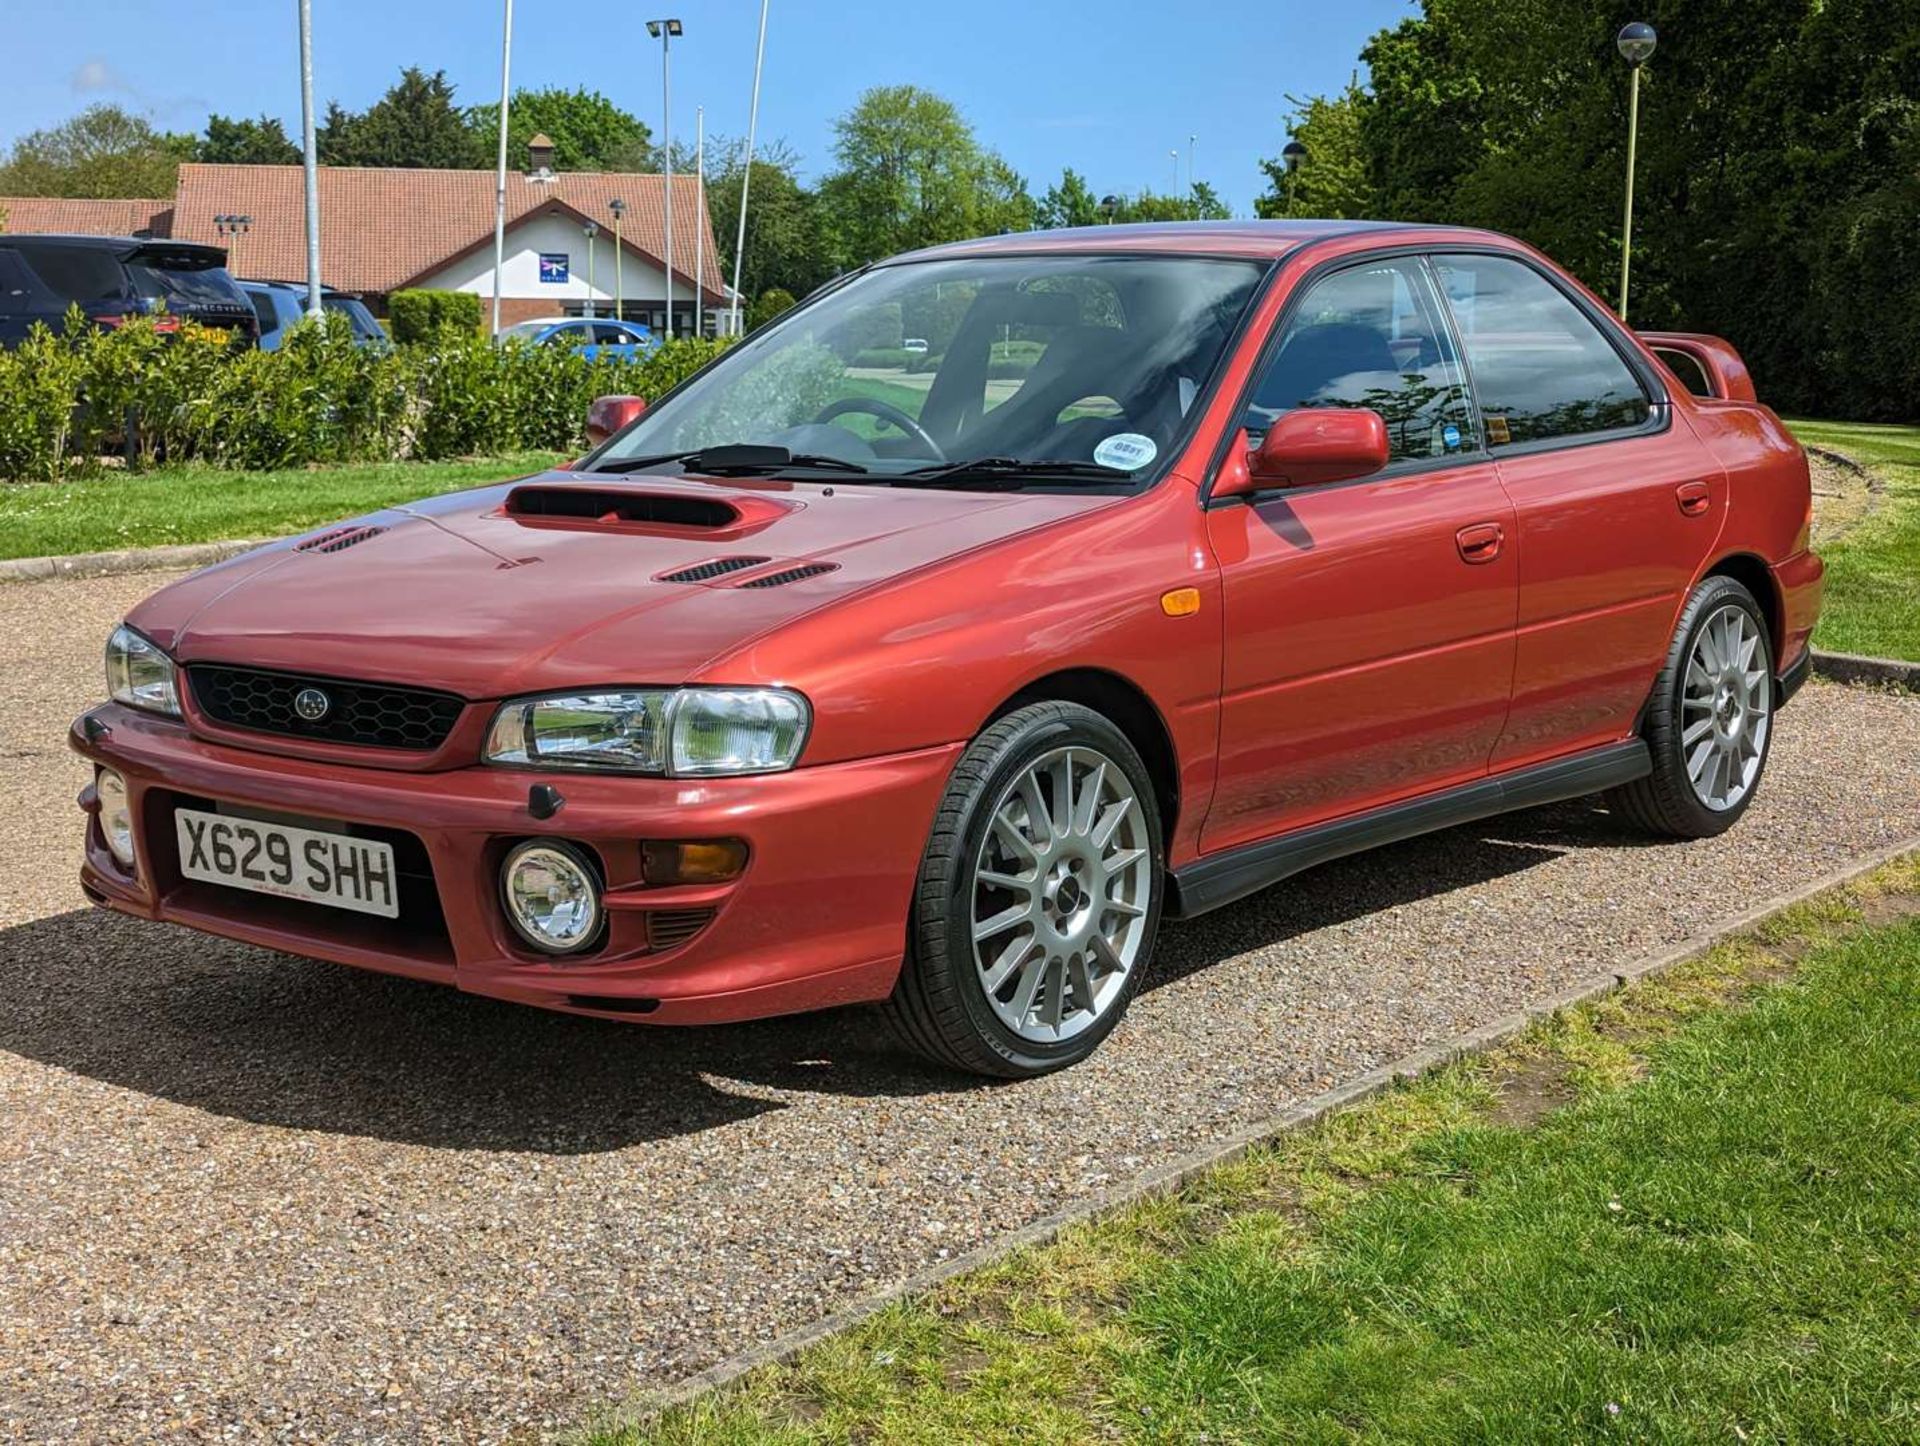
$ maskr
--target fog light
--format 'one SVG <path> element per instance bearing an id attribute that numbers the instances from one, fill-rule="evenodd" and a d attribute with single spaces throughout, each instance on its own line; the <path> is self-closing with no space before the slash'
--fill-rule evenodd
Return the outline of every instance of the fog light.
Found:
<path id="1" fill-rule="evenodd" d="M 502 902 L 514 930 L 535 949 L 555 954 L 576 952 L 594 943 L 600 931 L 602 914 L 598 876 L 581 849 L 559 840 L 532 840 L 514 847 L 502 867 Z"/>
<path id="2" fill-rule="evenodd" d="M 740 875 L 745 868 L 748 852 L 745 842 L 737 839 L 687 841 L 646 841 L 642 846 L 644 878 L 650 884 L 688 884 L 724 882 Z"/>
<path id="3" fill-rule="evenodd" d="M 102 768 L 96 774 L 96 792 L 100 806 L 98 818 L 103 837 L 114 858 L 124 867 L 133 868 L 135 857 L 130 803 L 125 779 L 114 770 Z"/>

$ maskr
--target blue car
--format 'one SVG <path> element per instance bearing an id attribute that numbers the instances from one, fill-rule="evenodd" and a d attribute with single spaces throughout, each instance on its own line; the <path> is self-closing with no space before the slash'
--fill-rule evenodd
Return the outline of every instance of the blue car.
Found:
<path id="1" fill-rule="evenodd" d="M 281 345 L 285 332 L 305 315 L 307 292 L 306 286 L 279 282 L 243 281 L 238 284 L 253 305 L 260 326 L 259 347 L 263 350 L 276 350 Z M 323 288 L 322 305 L 328 313 L 342 315 L 351 326 L 356 346 L 385 350 L 391 346 L 390 338 L 363 302 L 358 299 Z"/>
<path id="2" fill-rule="evenodd" d="M 659 340 L 645 324 L 608 318 L 540 318 L 502 330 L 499 338 L 534 345 L 566 345 L 590 360 L 602 357 L 636 359 L 649 355 L 659 347 Z"/>

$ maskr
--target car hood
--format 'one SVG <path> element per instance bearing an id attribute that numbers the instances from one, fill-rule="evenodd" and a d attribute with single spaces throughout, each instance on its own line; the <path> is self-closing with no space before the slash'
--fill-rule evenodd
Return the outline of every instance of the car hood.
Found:
<path id="1" fill-rule="evenodd" d="M 1110 497 L 980 494 L 873 487 L 626 477 L 555 471 L 501 486 L 428 499 L 259 549 L 175 583 L 139 605 L 128 621 L 184 663 L 205 661 L 444 689 L 469 698 L 492 698 L 582 685 L 686 682 L 745 642 L 800 615 L 951 556 L 1115 501 Z"/>

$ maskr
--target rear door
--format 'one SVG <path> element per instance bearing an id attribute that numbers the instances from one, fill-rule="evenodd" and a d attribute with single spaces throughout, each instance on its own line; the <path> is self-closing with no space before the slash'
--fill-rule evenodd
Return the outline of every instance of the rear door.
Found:
<path id="1" fill-rule="evenodd" d="M 1495 772 L 1622 738 L 1630 733 L 1663 659 L 1680 602 L 1717 539 L 1727 506 L 1725 474 L 1683 421 L 1673 416 L 1655 372 L 1613 333 L 1613 324 L 1534 262 L 1512 254 L 1436 254 L 1433 262 L 1458 330 L 1492 455 L 1516 511 L 1519 601 L 1513 704 L 1491 759 Z"/>
<path id="2" fill-rule="evenodd" d="M 1201 845 L 1207 853 L 1482 777 L 1506 712 L 1512 676 L 1517 569 L 1509 546 L 1514 516 L 1480 433 L 1441 303 L 1419 256 L 1366 257 L 1310 282 L 1285 312 L 1245 414 L 1246 440 L 1255 443 L 1277 415 L 1296 406 L 1366 406 L 1386 419 L 1392 458 L 1384 472 L 1345 483 L 1270 492 L 1208 511 L 1208 534 L 1221 571 L 1226 616 L 1218 778 Z"/>

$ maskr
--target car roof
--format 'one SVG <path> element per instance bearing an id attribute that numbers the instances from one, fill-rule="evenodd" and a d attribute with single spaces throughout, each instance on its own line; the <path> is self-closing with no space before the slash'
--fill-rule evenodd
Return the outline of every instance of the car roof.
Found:
<path id="1" fill-rule="evenodd" d="M 12 246 L 21 243 L 52 243 L 84 249 L 108 250 L 122 255 L 142 250 L 211 256 L 217 256 L 223 263 L 227 254 L 223 248 L 190 241 L 178 241 L 163 237 L 128 237 L 48 233 L 0 233 L 0 245 Z"/>
<path id="2" fill-rule="evenodd" d="M 1353 235 L 1372 235 L 1386 241 L 1399 232 L 1410 236 L 1443 233 L 1457 238 L 1509 243 L 1511 238 L 1473 228 L 1390 221 L 1292 219 L 1209 222 L 1164 222 L 1116 224 L 1005 234 L 946 244 L 907 253 L 890 261 L 938 259 L 964 256 L 1045 252 L 1198 254 L 1277 258 L 1309 243 Z"/>

